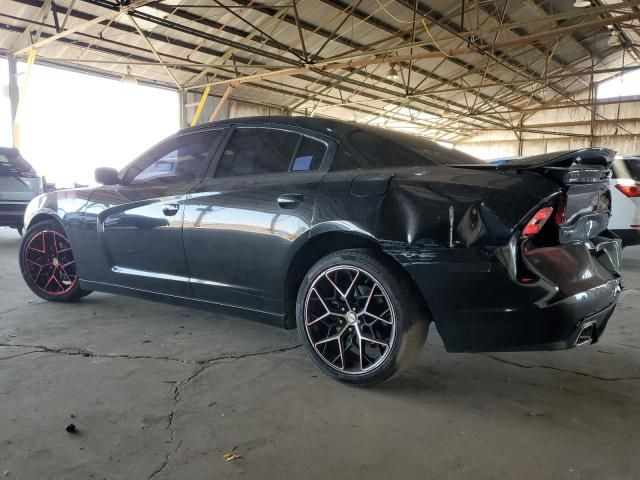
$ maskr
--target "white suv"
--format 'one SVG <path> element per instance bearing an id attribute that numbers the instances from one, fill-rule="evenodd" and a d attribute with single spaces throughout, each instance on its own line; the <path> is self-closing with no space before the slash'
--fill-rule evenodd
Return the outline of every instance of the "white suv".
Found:
<path id="1" fill-rule="evenodd" d="M 624 246 L 640 244 L 640 157 L 627 157 L 620 159 L 615 159 L 612 168 L 613 174 L 610 181 L 612 200 L 612 210 L 608 228 L 621 238 Z"/>

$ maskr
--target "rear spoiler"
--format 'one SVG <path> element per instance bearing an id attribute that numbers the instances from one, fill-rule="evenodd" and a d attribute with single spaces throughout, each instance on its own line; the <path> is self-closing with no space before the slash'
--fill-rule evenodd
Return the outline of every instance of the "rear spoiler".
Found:
<path id="1" fill-rule="evenodd" d="M 456 167 L 488 169 L 499 171 L 537 171 L 563 184 L 590 183 L 596 183 L 608 180 L 611 176 L 610 168 L 615 156 L 615 152 L 605 148 L 586 148 L 588 149 L 573 150 L 533 156 L 512 160 L 500 165 L 451 165 Z"/>

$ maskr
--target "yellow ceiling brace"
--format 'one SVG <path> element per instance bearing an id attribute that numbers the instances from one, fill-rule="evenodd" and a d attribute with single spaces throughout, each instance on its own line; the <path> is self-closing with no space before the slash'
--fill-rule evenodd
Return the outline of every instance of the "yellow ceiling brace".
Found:
<path id="1" fill-rule="evenodd" d="M 205 103 L 208 97 L 210 89 L 210 86 L 206 86 L 206 87 L 200 100 L 193 118 L 191 122 L 192 127 L 197 125 L 199 117 L 200 116 Z"/>

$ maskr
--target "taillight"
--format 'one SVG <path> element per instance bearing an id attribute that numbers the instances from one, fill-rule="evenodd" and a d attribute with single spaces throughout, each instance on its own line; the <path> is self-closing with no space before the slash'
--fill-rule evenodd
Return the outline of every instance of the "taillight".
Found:
<path id="1" fill-rule="evenodd" d="M 554 211 L 553 207 L 544 207 L 536 212 L 529 222 L 526 225 L 523 230 L 523 235 L 528 236 L 533 236 L 539 233 L 545 224 L 548 219 L 552 216 Z"/>
<path id="2" fill-rule="evenodd" d="M 616 184 L 615 187 L 620 191 L 627 197 L 632 198 L 636 197 L 640 197 L 640 186 L 636 184 L 637 185 L 632 185 Z"/>

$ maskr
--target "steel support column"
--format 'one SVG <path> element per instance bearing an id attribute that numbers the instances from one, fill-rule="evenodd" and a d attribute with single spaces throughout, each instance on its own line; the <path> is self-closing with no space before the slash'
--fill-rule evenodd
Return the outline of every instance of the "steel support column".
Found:
<path id="1" fill-rule="evenodd" d="M 179 110 L 179 124 L 180 128 L 188 127 L 186 116 L 186 95 L 184 90 L 180 89 L 178 92 Z"/>
<path id="2" fill-rule="evenodd" d="M 19 100 L 19 90 L 17 78 L 17 62 L 15 57 L 9 56 L 8 59 L 9 83 L 9 94 L 11 109 L 11 116 L 12 122 L 15 121 L 16 117 Z"/>
<path id="3" fill-rule="evenodd" d="M 16 144 L 19 137 L 19 128 L 16 123 L 16 119 L 18 110 L 19 98 L 19 90 L 17 74 L 17 62 L 14 56 L 10 56 L 8 59 L 9 85 L 9 93 L 11 113 L 12 129 L 12 135 L 14 147 L 18 146 Z"/>

